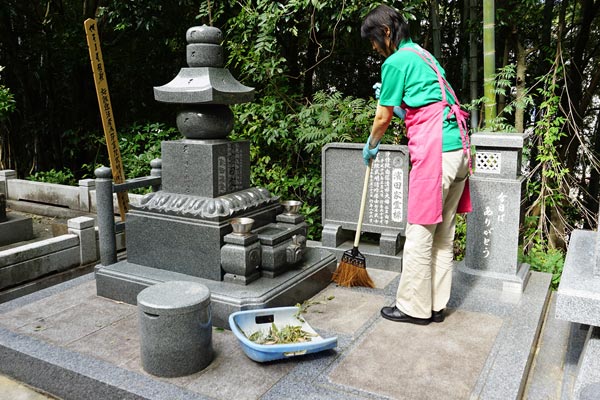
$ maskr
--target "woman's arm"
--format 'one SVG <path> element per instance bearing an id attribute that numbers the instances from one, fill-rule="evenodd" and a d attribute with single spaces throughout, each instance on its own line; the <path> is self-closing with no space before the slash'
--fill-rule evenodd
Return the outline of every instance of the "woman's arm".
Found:
<path id="1" fill-rule="evenodd" d="M 387 129 L 393 116 L 393 106 L 382 106 L 378 104 L 375 117 L 373 123 L 370 136 L 370 141 L 369 145 L 373 147 L 377 146 Z"/>

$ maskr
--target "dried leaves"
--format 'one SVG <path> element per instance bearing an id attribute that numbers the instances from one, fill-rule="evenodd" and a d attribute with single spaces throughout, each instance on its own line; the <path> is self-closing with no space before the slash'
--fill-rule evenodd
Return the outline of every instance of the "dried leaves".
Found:
<path id="1" fill-rule="evenodd" d="M 267 332 L 260 331 L 255 332 L 249 336 L 245 334 L 248 339 L 258 344 L 263 344 L 267 345 L 280 344 L 298 343 L 311 341 L 313 336 L 314 337 L 318 335 L 303 330 L 301 326 L 287 325 L 282 328 L 278 328 L 273 322 Z"/>

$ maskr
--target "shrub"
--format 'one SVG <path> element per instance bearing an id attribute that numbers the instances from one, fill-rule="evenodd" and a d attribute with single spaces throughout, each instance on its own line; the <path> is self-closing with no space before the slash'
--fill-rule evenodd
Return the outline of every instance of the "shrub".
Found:
<path id="1" fill-rule="evenodd" d="M 43 171 L 37 172 L 27 178 L 27 180 L 50 183 L 69 185 L 73 186 L 77 185 L 77 181 L 73 174 L 70 170 L 66 169 L 60 170 L 51 169 L 50 171 Z"/>
<path id="2" fill-rule="evenodd" d="M 550 248 L 540 243 L 536 244 L 525 254 L 520 251 L 519 261 L 530 264 L 531 268 L 536 271 L 548 273 L 552 274 L 552 281 L 551 286 L 553 290 L 557 289 L 560 282 L 560 278 L 562 273 L 565 258 L 565 254 L 562 250 L 554 248 Z"/>

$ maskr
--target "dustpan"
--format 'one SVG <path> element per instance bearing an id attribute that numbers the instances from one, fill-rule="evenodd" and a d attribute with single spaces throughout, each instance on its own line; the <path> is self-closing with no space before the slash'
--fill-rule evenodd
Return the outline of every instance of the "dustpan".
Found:
<path id="1" fill-rule="evenodd" d="M 257 362 L 265 362 L 282 359 L 333 349 L 337 346 L 337 337 L 323 338 L 305 321 L 297 318 L 300 311 L 299 307 L 280 307 L 274 308 L 241 311 L 233 313 L 229 316 L 229 324 L 231 330 L 239 341 L 245 354 L 251 359 Z M 259 330 L 267 331 L 273 323 L 280 329 L 288 325 L 299 326 L 305 331 L 315 335 L 308 341 L 299 343 L 279 344 L 258 344 L 246 338 Z"/>

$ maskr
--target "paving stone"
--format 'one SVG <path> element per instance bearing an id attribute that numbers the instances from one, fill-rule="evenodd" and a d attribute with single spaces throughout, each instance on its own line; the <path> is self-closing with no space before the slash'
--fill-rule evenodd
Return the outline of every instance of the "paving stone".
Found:
<path id="1" fill-rule="evenodd" d="M 137 315 L 133 314 L 70 343 L 66 348 L 87 355 L 110 362 L 116 365 L 123 366 L 129 361 L 139 357 L 140 347 L 138 328 L 138 320 Z"/>
<path id="2" fill-rule="evenodd" d="M 232 399 L 241 400 L 253 400 L 258 398 L 294 368 L 297 364 L 302 362 L 302 358 L 296 358 L 266 363 L 258 363 L 251 360 L 244 354 L 235 336 L 230 331 L 224 331 L 213 336 L 213 344 L 215 352 L 215 357 L 213 361 L 193 382 L 185 387 L 190 390 L 221 400 L 228 400 Z"/>
<path id="3" fill-rule="evenodd" d="M 375 316 L 379 314 L 380 308 L 386 305 L 386 299 L 381 292 L 375 292 L 359 291 L 347 288 L 330 285 L 328 288 L 312 298 L 308 302 L 309 306 L 304 316 L 309 324 L 315 329 L 342 334 L 356 335 L 363 326 Z"/>
<path id="4" fill-rule="evenodd" d="M 33 322 L 19 328 L 17 332 L 40 338 L 51 343 L 64 345 L 68 344 L 97 331 L 102 328 L 129 315 L 134 315 L 136 311 L 135 307 L 130 305 L 115 302 L 98 297 L 83 304 L 78 304 L 59 313 L 51 315 L 47 317 L 40 318 Z"/>
<path id="5" fill-rule="evenodd" d="M 468 397 L 484 365 L 486 359 L 502 324 L 502 319 L 488 315 L 458 310 L 453 310 L 442 324 L 430 324 L 426 326 L 398 323 L 381 319 L 365 337 L 364 341 L 351 351 L 328 376 L 335 383 L 368 392 L 397 399 L 464 399 Z"/>
<path id="6" fill-rule="evenodd" d="M 95 280 L 90 280 L 72 288 L 67 289 L 54 295 L 17 307 L 5 312 L 0 312 L 0 325 L 4 326 L 10 329 L 19 328 L 62 312 L 67 309 L 75 306 L 79 304 L 83 304 L 97 297 L 95 293 Z"/>

